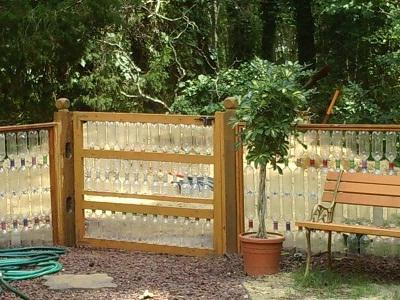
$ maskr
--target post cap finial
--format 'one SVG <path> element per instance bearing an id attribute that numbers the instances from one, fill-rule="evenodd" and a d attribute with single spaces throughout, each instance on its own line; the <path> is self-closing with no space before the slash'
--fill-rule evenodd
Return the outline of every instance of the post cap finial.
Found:
<path id="1" fill-rule="evenodd" d="M 238 102 L 236 98 L 234 97 L 227 97 L 223 102 L 223 107 L 224 105 L 225 109 L 236 109 L 238 106 Z"/>
<path id="2" fill-rule="evenodd" d="M 69 107 L 70 107 L 70 103 L 69 99 L 65 98 L 60 98 L 55 100 L 55 105 L 59 112 L 60 111 L 68 111 Z"/>

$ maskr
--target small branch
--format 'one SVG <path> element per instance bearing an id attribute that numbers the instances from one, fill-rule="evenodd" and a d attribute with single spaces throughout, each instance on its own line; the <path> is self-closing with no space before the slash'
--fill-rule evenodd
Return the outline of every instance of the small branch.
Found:
<path id="1" fill-rule="evenodd" d="M 139 95 L 132 95 L 128 94 L 121 90 L 120 93 L 124 96 L 130 98 L 137 98 L 141 97 L 147 100 L 161 105 L 170 112 L 172 112 L 171 111 L 167 104 L 164 102 L 156 98 L 150 96 L 142 92 L 138 83 L 137 84 Z"/>

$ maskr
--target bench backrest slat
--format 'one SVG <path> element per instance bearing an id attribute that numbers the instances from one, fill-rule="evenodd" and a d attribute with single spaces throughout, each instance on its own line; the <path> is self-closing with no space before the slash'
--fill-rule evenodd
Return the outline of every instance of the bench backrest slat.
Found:
<path id="1" fill-rule="evenodd" d="M 400 176 L 378 175 L 354 173 L 345 173 L 342 177 L 339 185 L 337 198 L 336 201 L 338 203 L 358 205 L 373 206 L 400 208 Z M 329 172 L 327 176 L 324 192 L 322 197 L 322 201 L 329 202 L 333 200 L 337 179 L 339 174 L 336 172 Z"/>
<path id="2" fill-rule="evenodd" d="M 391 196 L 373 195 L 364 194 L 350 193 L 339 193 L 336 199 L 336 203 L 349 204 L 357 205 L 374 206 L 383 207 L 400 208 L 400 197 Z M 322 201 L 327 202 L 332 201 L 334 192 L 324 192 L 322 197 Z"/>
<path id="3" fill-rule="evenodd" d="M 341 180 L 341 182 L 349 182 L 368 183 L 372 184 L 393 185 L 400 185 L 400 176 L 380 175 L 369 174 L 359 173 L 343 173 Z M 339 172 L 328 172 L 327 177 L 327 181 L 337 181 L 337 180 L 339 176 Z"/>

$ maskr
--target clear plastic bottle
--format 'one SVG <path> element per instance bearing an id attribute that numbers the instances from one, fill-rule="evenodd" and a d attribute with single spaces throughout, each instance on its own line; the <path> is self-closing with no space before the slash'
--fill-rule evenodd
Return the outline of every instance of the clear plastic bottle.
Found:
<path id="1" fill-rule="evenodd" d="M 176 174 L 173 175 L 173 180 L 170 186 L 170 190 L 169 194 L 175 196 L 180 195 L 180 189 Z"/>
<path id="2" fill-rule="evenodd" d="M 191 192 L 191 196 L 195 198 L 201 197 L 200 196 L 200 188 L 198 182 L 197 176 L 193 176 L 192 181 Z"/>
<path id="3" fill-rule="evenodd" d="M 30 247 L 32 244 L 31 235 L 31 231 L 29 227 L 29 222 L 27 218 L 24 218 L 23 221 L 23 226 L 21 232 L 21 247 Z"/>
<path id="4" fill-rule="evenodd" d="M 295 240 L 296 252 L 302 252 L 306 250 L 306 239 L 305 232 L 302 227 L 299 227 L 297 233 L 296 231 Z"/>
<path id="5" fill-rule="evenodd" d="M 19 231 L 18 220 L 13 220 L 13 227 L 10 234 L 11 244 L 11 248 L 19 248 L 21 245 L 21 233 L 20 229 Z"/>
<path id="6" fill-rule="evenodd" d="M 286 159 L 285 164 L 285 166 L 282 171 L 282 199 L 283 217 L 286 222 L 290 222 L 293 218 L 293 203 L 292 182 L 292 172 L 288 166 L 288 162 Z"/>
<path id="7" fill-rule="evenodd" d="M 295 219 L 298 220 L 305 220 L 305 208 L 304 187 L 304 170 L 301 165 L 301 159 L 297 159 L 297 166 L 293 173 L 294 184 L 295 206 Z"/>
<path id="8" fill-rule="evenodd" d="M 129 218 L 128 219 L 128 235 L 129 241 L 133 241 L 136 242 L 140 240 L 140 230 L 139 225 L 140 215 L 139 217 L 137 213 L 132 213 L 131 217 Z"/>
<path id="9" fill-rule="evenodd" d="M 315 167 L 315 161 L 314 159 L 310 159 L 310 165 L 307 170 L 308 191 L 308 206 L 310 212 L 318 202 L 318 172 L 316 168 Z"/>
<path id="10" fill-rule="evenodd" d="M 273 170 L 273 168 L 272 167 L 269 171 L 270 187 L 270 215 L 273 221 L 277 221 L 280 220 L 281 216 L 280 205 L 280 177 L 278 171 L 279 170 Z"/>
<path id="11" fill-rule="evenodd" d="M 359 242 L 358 238 L 356 234 L 349 234 L 347 238 L 347 249 L 348 253 L 357 254 L 359 253 Z"/>
<path id="12" fill-rule="evenodd" d="M 362 167 L 361 172 L 364 173 L 368 173 L 368 159 L 370 155 L 370 135 L 369 133 L 365 131 L 361 131 L 358 135 L 358 137 L 359 155 L 362 161 Z"/>
<path id="13" fill-rule="evenodd" d="M 161 185 L 161 189 L 160 191 L 162 195 L 168 195 L 169 191 L 168 172 L 167 174 L 166 170 L 163 175 L 162 183 Z"/>
<path id="14" fill-rule="evenodd" d="M 200 248 L 201 246 L 201 241 L 202 225 L 199 218 L 195 218 L 193 228 L 193 234 L 191 244 L 192 247 L 196 248 Z"/>
<path id="15" fill-rule="evenodd" d="M 3 163 L 0 159 L 0 182 L 2 183 L 0 186 L 0 216 L 1 220 L 6 218 L 8 214 L 7 195 L 7 182 L 8 178 L 6 170 L 3 167 Z"/>
<path id="16" fill-rule="evenodd" d="M 43 245 L 41 230 L 40 221 L 38 217 L 35 217 L 34 219 L 34 223 L 32 231 L 32 246 L 39 246 Z"/>
<path id="17" fill-rule="evenodd" d="M 155 173 L 153 176 L 153 180 L 151 188 L 151 193 L 154 195 L 160 194 L 160 184 L 158 174 Z"/>
<path id="18" fill-rule="evenodd" d="M 212 222 L 210 219 L 206 219 L 206 221 L 204 225 L 202 241 L 202 247 L 205 248 L 212 249 L 213 247 L 213 229 Z"/>
<path id="19" fill-rule="evenodd" d="M 166 215 L 164 215 L 160 221 L 159 232 L 159 244 L 166 245 L 170 244 L 169 236 L 170 232 L 170 228 L 169 223 L 170 225 L 169 217 Z"/>
<path id="20" fill-rule="evenodd" d="M 178 246 L 180 246 L 181 237 L 180 236 L 181 231 L 180 228 L 180 223 L 178 217 L 179 216 L 173 216 L 173 219 L 171 225 L 172 238 L 171 239 L 171 245 Z"/>
<path id="21" fill-rule="evenodd" d="M 52 246 L 53 244 L 53 233 L 51 224 L 50 219 L 51 218 L 47 217 L 46 216 L 45 223 L 42 228 L 41 233 L 42 231 L 42 237 L 43 245 L 46 246 Z"/>
<path id="22" fill-rule="evenodd" d="M 150 228 L 151 224 L 149 216 L 147 214 L 143 214 L 141 217 L 141 230 L 142 228 L 141 237 L 141 242 L 148 243 L 150 240 Z"/>
<path id="23" fill-rule="evenodd" d="M 328 131 L 319 131 L 318 134 L 319 134 L 320 146 L 320 155 L 322 159 L 322 165 L 321 172 L 322 174 L 326 174 L 329 170 L 328 166 L 330 153 L 330 147 L 331 139 L 330 132 Z"/>
<path id="24" fill-rule="evenodd" d="M 11 243 L 10 234 L 10 233 L 7 228 L 7 224 L 5 220 L 1 221 L 0 241 L 0 248 L 10 248 Z"/>
<path id="25" fill-rule="evenodd" d="M 334 232 L 332 232 L 332 251 L 341 253 L 345 251 L 346 247 L 343 235 L 342 233 Z"/>
<path id="26" fill-rule="evenodd" d="M 245 231 L 249 232 L 254 230 L 253 229 L 254 222 L 256 211 L 255 178 L 255 171 L 253 167 L 249 164 L 247 164 L 244 170 L 244 209 L 245 227 Z"/>
<path id="27" fill-rule="evenodd" d="M 372 254 L 372 249 L 371 240 L 369 236 L 368 235 L 364 235 L 359 238 L 360 245 L 360 254 Z"/>
<path id="28" fill-rule="evenodd" d="M 283 243 L 283 247 L 287 249 L 290 249 L 294 247 L 294 236 L 292 231 L 291 230 L 290 222 L 286 222 L 286 228 L 284 236 L 285 239 Z"/>

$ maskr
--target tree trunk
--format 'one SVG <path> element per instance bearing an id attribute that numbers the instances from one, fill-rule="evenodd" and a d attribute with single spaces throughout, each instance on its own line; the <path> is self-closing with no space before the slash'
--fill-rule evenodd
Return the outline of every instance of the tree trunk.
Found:
<path id="1" fill-rule="evenodd" d="M 258 214 L 259 226 L 257 234 L 258 239 L 259 238 L 265 238 L 267 237 L 265 220 L 266 212 L 266 183 L 265 185 L 266 177 L 266 164 L 261 164 L 260 167 L 258 191 L 258 205 L 257 210 Z"/>
<path id="2" fill-rule="evenodd" d="M 316 53 L 314 37 L 315 28 L 314 19 L 312 13 L 311 4 L 311 0 L 293 0 L 295 9 L 296 21 L 297 36 L 298 52 L 298 59 L 299 63 L 304 64 L 309 64 L 315 67 L 316 57 Z"/>
<path id="3" fill-rule="evenodd" d="M 262 30 L 261 53 L 261 57 L 270 61 L 275 61 L 275 41 L 277 24 L 276 20 L 277 14 L 277 9 L 276 0 L 265 0 L 261 2 L 262 22 L 263 26 Z"/>

